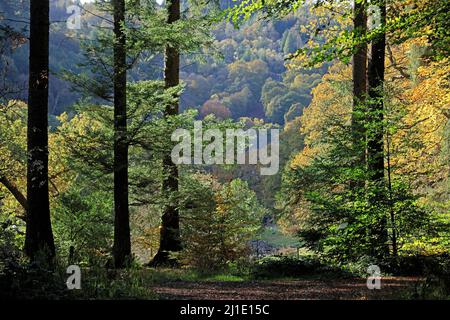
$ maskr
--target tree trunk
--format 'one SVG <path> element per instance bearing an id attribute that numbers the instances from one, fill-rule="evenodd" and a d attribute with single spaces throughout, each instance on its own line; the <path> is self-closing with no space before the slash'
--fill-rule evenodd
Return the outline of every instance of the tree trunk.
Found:
<path id="1" fill-rule="evenodd" d="M 50 217 L 48 175 L 48 98 L 49 54 L 49 0 L 30 0 L 30 38 L 29 71 L 28 117 L 27 138 L 28 159 L 27 174 L 27 186 L 28 210 L 25 245 L 25 253 L 33 260 L 44 258 L 50 263 L 55 255 L 55 249 Z"/>
<path id="2" fill-rule="evenodd" d="M 394 208 L 393 194 L 392 183 L 392 177 L 391 154 L 391 139 L 388 131 L 386 135 L 387 147 L 387 172 L 388 182 L 389 202 L 389 206 L 390 222 L 392 230 L 391 235 L 392 256 L 397 258 L 398 254 L 397 231 L 396 222 L 396 218 Z"/>
<path id="3" fill-rule="evenodd" d="M 352 123 L 352 136 L 355 160 L 352 164 L 353 168 L 359 168 L 364 169 L 366 165 L 366 144 L 365 121 L 367 89 L 367 59 L 368 55 L 367 48 L 367 44 L 364 42 L 357 47 L 353 57 L 353 98 Z M 354 31 L 358 38 L 366 35 L 367 31 L 367 5 L 365 1 L 361 2 L 354 0 Z M 350 181 L 350 188 L 355 189 L 364 187 L 366 181 L 356 178 Z"/>
<path id="4" fill-rule="evenodd" d="M 162 222 L 160 232 L 160 246 L 157 253 L 151 262 L 149 266 L 172 265 L 176 262 L 170 258 L 170 252 L 181 251 L 179 224 L 179 212 L 177 203 L 169 203 L 164 209 L 162 217 Z M 179 86 L 180 56 L 178 49 L 170 46 L 166 46 L 165 53 L 165 68 L 164 72 L 165 80 L 165 87 L 168 88 Z M 165 194 L 170 195 L 178 191 L 178 169 L 171 159 L 171 150 L 167 150 L 167 152 L 164 156 L 163 161 L 164 172 L 163 191 Z M 180 0 L 172 0 L 168 5 L 168 24 L 174 23 L 180 19 Z M 179 108 L 178 101 L 172 105 L 167 106 L 165 112 L 165 116 L 170 116 L 178 114 Z"/>
<path id="5" fill-rule="evenodd" d="M 116 268 L 123 268 L 130 262 L 131 256 L 131 247 L 129 217 L 128 180 L 128 152 L 127 127 L 126 72 L 127 68 L 126 61 L 126 38 L 122 28 L 125 20 L 125 0 L 113 0 L 114 20 L 114 34 L 115 38 L 114 47 L 114 134 L 114 203 L 115 211 L 114 234 L 114 246 L 113 250 L 114 264 Z"/>
<path id="6" fill-rule="evenodd" d="M 385 64 L 386 34 L 383 32 L 373 40 L 371 48 L 371 57 L 368 68 L 368 93 L 369 97 L 368 110 L 368 138 L 367 156 L 368 168 L 371 182 L 377 189 L 372 197 L 372 201 L 375 205 L 382 200 L 382 190 L 384 187 L 384 127 L 383 123 L 384 119 L 384 94 Z M 380 221 L 373 228 L 371 236 L 374 242 L 373 250 L 372 254 L 380 258 L 385 257 L 389 254 L 387 224 L 386 217 L 380 217 Z M 386 0 L 377 1 L 380 13 L 380 28 L 384 27 L 386 23 Z"/>
<path id="7" fill-rule="evenodd" d="M 367 45 L 365 42 L 358 46 L 353 58 L 353 104 L 352 125 L 354 140 L 355 144 L 362 145 L 361 163 L 365 163 L 365 143 L 364 120 L 364 109 L 367 92 Z M 354 5 L 354 30 L 357 35 L 361 37 L 367 34 L 367 20 L 366 5 L 365 1 L 361 2 L 355 0 Z"/>
<path id="8" fill-rule="evenodd" d="M 373 41 L 371 49 L 371 58 L 369 62 L 368 73 L 368 91 L 370 99 L 369 108 L 369 126 L 370 131 L 368 139 L 368 165 L 373 181 L 382 181 L 384 178 L 384 145 L 383 141 L 384 131 L 383 123 L 384 117 L 384 91 L 385 65 L 386 35 L 382 33 Z M 385 26 L 386 18 L 386 6 L 383 0 L 379 3 L 381 24 Z"/>

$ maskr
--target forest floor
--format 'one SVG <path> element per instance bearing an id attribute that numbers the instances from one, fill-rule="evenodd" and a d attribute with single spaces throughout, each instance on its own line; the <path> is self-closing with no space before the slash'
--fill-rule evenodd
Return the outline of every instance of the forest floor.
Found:
<path id="1" fill-rule="evenodd" d="M 372 300 L 395 299 L 410 299 L 421 279 L 412 277 L 387 277 L 382 279 L 381 290 L 368 290 L 365 279 L 358 278 L 334 280 L 326 279 L 294 279 L 246 281 L 187 281 L 183 280 L 160 283 L 155 283 L 152 289 L 161 299 L 226 300 L 338 300 Z"/>

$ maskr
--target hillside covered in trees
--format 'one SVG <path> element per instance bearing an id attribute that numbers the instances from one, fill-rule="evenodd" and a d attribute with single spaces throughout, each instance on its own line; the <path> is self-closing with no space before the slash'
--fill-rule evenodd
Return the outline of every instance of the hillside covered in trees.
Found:
<path id="1" fill-rule="evenodd" d="M 5 0 L 0 5 L 0 298 L 119 299 L 125 298 L 164 299 L 205 298 L 229 298 L 228 289 L 237 286 L 247 300 L 256 288 L 260 299 L 277 299 L 270 287 L 277 287 L 279 299 L 328 298 L 344 299 L 361 298 L 448 298 L 450 294 L 450 72 L 450 6 L 447 0 L 371 0 L 307 1 L 297 0 L 193 1 L 113 0 L 109 1 Z M 386 291 L 342 289 L 362 283 L 375 274 L 386 283 Z M 332 286 L 324 284 L 323 277 L 332 279 Z M 266 176 L 267 166 L 278 169 Z M 313 280 L 306 287 L 304 276 Z M 69 267 L 74 276 L 67 281 Z"/>
<path id="2" fill-rule="evenodd" d="M 298 33 L 299 28 L 314 17 L 311 13 L 305 10 L 300 14 L 290 16 L 276 22 L 255 21 L 238 30 L 229 22 L 222 22 L 212 26 L 210 47 L 199 53 L 183 56 L 180 77 L 187 84 L 180 101 L 182 111 L 191 108 L 198 109 L 201 116 L 213 113 L 218 117 L 238 119 L 242 117 L 259 118 L 282 124 L 285 120 L 285 114 L 290 120 L 299 115 L 304 107 L 308 105 L 311 98 L 311 91 L 323 74 L 326 68 L 303 70 L 303 73 L 289 71 L 285 65 L 285 57 L 308 41 L 308 33 Z M 49 110 L 51 115 L 56 116 L 66 111 L 70 111 L 82 94 L 71 89 L 71 85 L 59 74 L 64 71 L 81 72 L 80 64 L 84 64 L 83 38 L 95 37 L 96 30 L 93 26 L 98 20 L 95 6 L 89 3 L 79 4 L 81 15 L 80 22 L 82 29 L 78 30 L 68 29 L 66 21 L 71 15 L 66 10 L 73 1 L 51 1 L 50 19 L 51 23 L 50 44 L 50 67 L 51 73 L 49 93 Z M 4 80 L 15 89 L 9 98 L 26 97 L 28 54 L 29 46 L 25 41 L 19 45 L 5 46 L 3 50 L 10 50 L 4 58 L 4 64 L 9 76 Z M 27 2 L 7 1 L 0 7 L 3 16 L 17 18 L 7 20 L 6 26 L 20 31 L 27 25 L 19 19 L 28 17 Z M 144 72 L 148 78 L 155 79 L 162 76 L 163 58 L 161 53 L 154 52 L 148 59 L 133 76 L 138 80 Z M 220 8 L 227 8 L 226 2 L 216 4 Z"/>

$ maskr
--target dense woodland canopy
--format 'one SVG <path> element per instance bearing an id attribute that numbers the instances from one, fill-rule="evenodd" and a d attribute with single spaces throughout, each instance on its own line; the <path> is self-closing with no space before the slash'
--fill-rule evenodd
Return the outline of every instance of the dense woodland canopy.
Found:
<path id="1" fill-rule="evenodd" d="M 379 265 L 386 274 L 423 275 L 445 280 L 440 295 L 449 295 L 450 205 L 450 6 L 447 0 L 299 0 L 187 1 L 174 0 L 161 4 L 151 0 L 75 1 L 4 0 L 0 5 L 0 298 L 4 292 L 19 296 L 33 285 L 21 284 L 34 276 L 47 283 L 46 290 L 68 295 L 55 271 L 73 264 L 88 268 L 92 277 L 83 295 L 117 297 L 102 286 L 105 270 L 126 269 L 130 278 L 123 288 L 112 288 L 132 296 L 151 296 L 141 286 L 145 279 L 133 272 L 151 267 L 187 268 L 200 274 L 223 273 L 250 276 L 280 272 L 297 276 L 302 270 L 365 273 L 369 265 Z M 204 127 L 218 129 L 280 128 L 280 171 L 274 176 L 260 176 L 257 165 L 175 165 L 171 160 L 171 133 L 178 128 L 193 130 L 195 120 L 203 120 Z M 75 2 L 80 11 L 80 29 L 67 28 L 72 14 L 66 9 Z"/>

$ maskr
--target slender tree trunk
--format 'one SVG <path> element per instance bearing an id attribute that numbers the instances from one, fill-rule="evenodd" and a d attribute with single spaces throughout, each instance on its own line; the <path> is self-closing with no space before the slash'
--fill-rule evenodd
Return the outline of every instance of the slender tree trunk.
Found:
<path id="1" fill-rule="evenodd" d="M 30 42 L 29 65 L 29 80 L 27 146 L 28 151 L 27 184 L 28 212 L 25 245 L 25 252 L 33 261 L 39 256 L 47 258 L 47 262 L 51 262 L 55 254 L 55 249 L 50 217 L 48 177 L 48 98 L 49 54 L 49 0 L 30 0 Z"/>
<path id="2" fill-rule="evenodd" d="M 371 56 L 368 68 L 368 93 L 369 97 L 368 124 L 368 139 L 367 143 L 368 147 L 367 154 L 368 169 L 370 174 L 371 184 L 376 186 L 379 189 L 374 194 L 372 201 L 375 204 L 380 201 L 383 193 L 381 191 L 384 185 L 384 93 L 386 37 L 384 31 L 373 40 L 371 48 Z M 373 255 L 381 258 L 385 257 L 389 254 L 387 222 L 385 217 L 380 217 L 379 223 L 375 226 L 371 236 L 374 242 Z M 378 5 L 380 14 L 380 28 L 384 27 L 386 23 L 386 0 L 379 0 L 375 2 Z"/>
<path id="3" fill-rule="evenodd" d="M 367 94 L 367 62 L 368 54 L 367 45 L 365 42 L 358 46 L 353 58 L 353 99 L 352 122 L 352 130 L 353 144 L 355 155 L 355 160 L 352 165 L 356 168 L 364 169 L 366 165 L 366 142 L 365 123 L 366 105 L 365 105 Z M 354 32 L 359 37 L 365 36 L 367 32 L 367 6 L 366 1 L 361 2 L 354 0 Z M 365 181 L 357 178 L 349 182 L 352 189 L 364 187 Z"/>
<path id="4" fill-rule="evenodd" d="M 364 106 L 367 93 L 367 58 L 368 54 L 367 49 L 367 44 L 364 42 L 363 44 L 359 45 L 353 57 L 353 103 L 352 126 L 355 143 L 360 144 L 365 146 L 364 117 Z M 367 22 L 366 3 L 365 1 L 361 2 L 355 0 L 354 5 L 354 30 L 357 35 L 361 37 L 367 34 Z M 363 152 L 361 157 L 363 164 L 365 161 L 365 147 L 362 148 Z"/>
<path id="5" fill-rule="evenodd" d="M 368 91 L 370 99 L 369 108 L 369 117 L 370 131 L 368 139 L 368 166 L 371 171 L 373 180 L 381 182 L 384 178 L 384 145 L 383 141 L 384 131 L 383 123 L 384 117 L 384 95 L 385 61 L 386 39 L 385 33 L 381 34 L 373 41 L 371 49 L 371 58 L 369 62 L 368 73 Z M 381 25 L 385 25 L 386 19 L 386 7 L 384 1 L 379 1 Z"/>
<path id="6" fill-rule="evenodd" d="M 181 250 L 179 223 L 179 212 L 177 203 L 169 203 L 164 209 L 162 220 L 160 235 L 160 246 L 158 251 L 149 266 L 169 265 L 174 263 L 170 257 L 169 252 L 176 252 Z M 178 49 L 170 46 L 166 46 L 165 53 L 165 68 L 164 72 L 166 88 L 174 87 L 179 85 L 180 57 Z M 178 169 L 171 159 L 171 150 L 168 150 L 163 159 L 164 174 L 163 191 L 165 194 L 170 195 L 178 191 Z M 167 23 L 171 24 L 179 20 L 181 16 L 180 13 L 180 0 L 172 0 L 168 5 L 168 18 Z M 166 116 L 178 115 L 179 107 L 178 102 L 167 107 L 165 111 Z"/>
<path id="7" fill-rule="evenodd" d="M 390 222 L 392 230 L 391 234 L 392 252 L 392 257 L 397 257 L 398 255 L 397 233 L 396 220 L 394 209 L 393 193 L 392 186 L 392 178 L 391 155 L 391 140 L 389 132 L 386 133 L 387 147 L 387 172 L 388 182 L 389 200 L 389 204 Z"/>
<path id="8" fill-rule="evenodd" d="M 128 180 L 128 154 L 127 125 L 126 74 L 127 67 L 126 62 L 126 38 L 122 28 L 125 20 L 125 0 L 113 0 L 114 20 L 114 33 L 115 37 L 114 48 L 114 129 L 115 133 L 114 142 L 114 202 L 115 212 L 114 235 L 114 246 L 113 250 L 114 264 L 116 268 L 123 268 L 130 262 L 131 256 L 131 247 L 129 217 Z"/>

